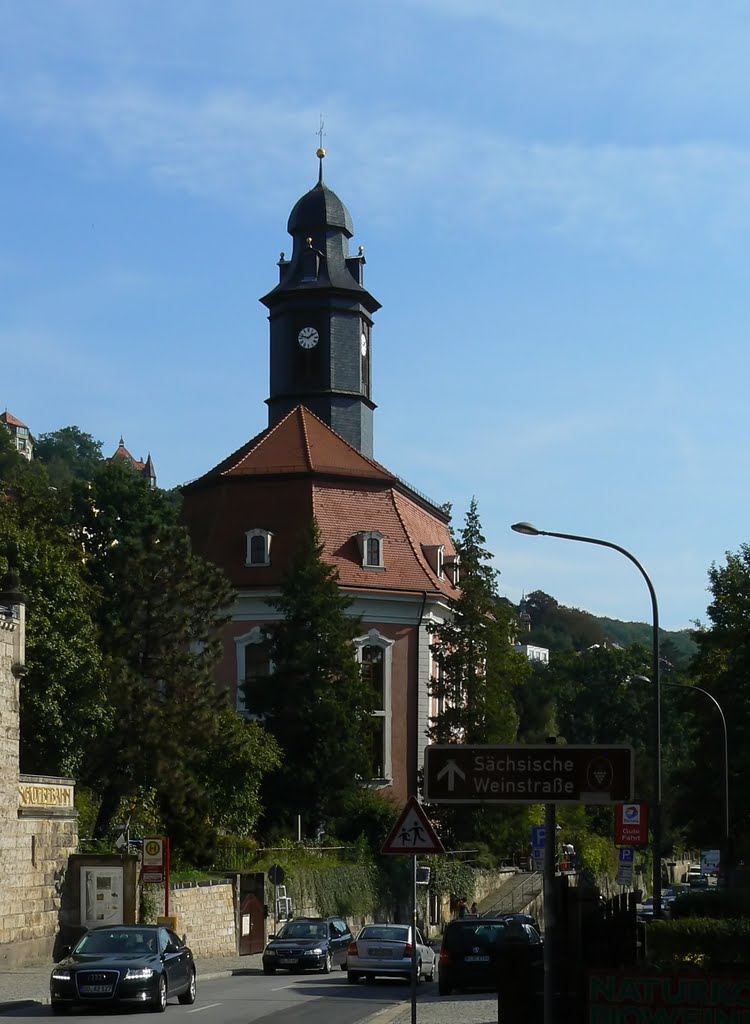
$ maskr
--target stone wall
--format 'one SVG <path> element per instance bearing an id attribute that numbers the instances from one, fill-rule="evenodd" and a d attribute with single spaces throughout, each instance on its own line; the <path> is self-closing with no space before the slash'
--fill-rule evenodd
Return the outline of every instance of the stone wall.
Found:
<path id="1" fill-rule="evenodd" d="M 230 880 L 218 882 L 184 883 L 172 885 L 170 889 L 170 915 L 177 916 L 177 930 L 180 935 L 186 934 L 187 942 L 198 960 L 200 970 L 200 957 L 233 956 L 237 954 L 237 938 L 235 908 L 235 888 Z"/>
<path id="2" fill-rule="evenodd" d="M 77 847 L 77 820 L 73 806 L 72 780 L 19 777 L 19 682 L 24 662 L 24 607 L 21 603 L 12 609 L 0 605 L 0 967 L 51 960 L 59 921 L 60 899 L 68 857 Z"/>

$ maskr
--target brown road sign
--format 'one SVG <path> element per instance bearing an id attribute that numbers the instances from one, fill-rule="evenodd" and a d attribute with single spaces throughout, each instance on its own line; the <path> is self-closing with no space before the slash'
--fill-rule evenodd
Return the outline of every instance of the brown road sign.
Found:
<path id="1" fill-rule="evenodd" d="M 415 856 L 422 854 L 441 854 L 445 852 L 443 845 L 420 804 L 414 797 L 410 797 L 397 821 L 388 836 L 381 850 L 381 854 L 395 854 Z"/>
<path id="2" fill-rule="evenodd" d="M 632 794 L 633 770 L 632 748 L 622 745 L 531 745 L 519 744 L 502 746 L 450 744 L 428 746 L 425 751 L 424 796 L 425 803 L 454 804 L 520 803 L 617 803 L 630 801 Z"/>

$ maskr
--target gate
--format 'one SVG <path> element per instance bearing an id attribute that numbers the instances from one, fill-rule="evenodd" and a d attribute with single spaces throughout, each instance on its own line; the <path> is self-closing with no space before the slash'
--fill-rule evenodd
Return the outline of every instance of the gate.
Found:
<path id="1" fill-rule="evenodd" d="M 263 873 L 241 873 L 240 878 L 240 926 L 239 949 L 240 955 L 262 953 L 266 943 L 266 910 L 264 902 L 264 889 L 265 879 Z"/>

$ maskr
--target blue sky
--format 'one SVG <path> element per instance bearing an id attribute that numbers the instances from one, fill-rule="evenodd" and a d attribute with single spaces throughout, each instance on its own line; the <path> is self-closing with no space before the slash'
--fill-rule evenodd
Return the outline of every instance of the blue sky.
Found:
<path id="1" fill-rule="evenodd" d="M 587 545 L 513 535 L 508 526 L 524 518 L 550 530 L 601 537 L 631 550 L 653 578 L 665 627 L 682 628 L 706 614 L 708 567 L 750 538 L 746 279 L 750 257 L 750 123 L 747 118 L 750 10 L 745 3 L 522 0 L 378 0 L 376 4 L 181 0 L 0 0 L 0 403 L 39 433 L 75 423 L 114 450 L 121 434 L 136 457 L 151 452 L 163 487 L 193 479 L 265 426 L 268 385 L 267 320 L 257 299 L 274 285 L 291 205 L 316 181 L 315 130 L 325 116 L 326 181 L 348 205 L 368 260 L 366 284 L 382 303 L 373 336 L 376 458 L 438 502 L 451 501 L 460 521 L 473 494 L 508 597 L 541 588 L 565 604 L 624 619 L 651 619 L 645 582 L 623 556 Z"/>

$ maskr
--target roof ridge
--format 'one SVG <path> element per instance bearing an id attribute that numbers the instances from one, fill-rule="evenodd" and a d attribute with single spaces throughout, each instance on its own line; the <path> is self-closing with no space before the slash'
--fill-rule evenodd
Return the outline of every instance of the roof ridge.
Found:
<path id="1" fill-rule="evenodd" d="M 401 512 L 398 500 L 399 493 L 396 488 L 391 487 L 392 502 L 398 518 L 422 572 L 426 574 L 428 579 L 436 584 L 438 589 L 441 589 L 441 583 L 436 574 L 433 574 L 429 565 L 421 549 L 421 545 L 418 547 L 406 522 Z M 425 573 L 425 565 L 429 571 Z"/>
<path id="2" fill-rule="evenodd" d="M 306 414 L 312 417 L 326 428 L 345 444 L 349 449 L 366 462 L 376 469 L 387 474 L 390 479 L 397 480 L 396 475 L 386 467 L 361 451 L 352 444 L 344 437 L 332 427 L 301 402 L 297 408 L 302 408 Z"/>
<path id="3" fill-rule="evenodd" d="M 307 408 L 301 404 L 294 409 L 299 411 L 299 415 L 304 441 L 307 464 L 309 472 L 314 471 L 310 441 L 305 417 L 304 413 Z"/>

